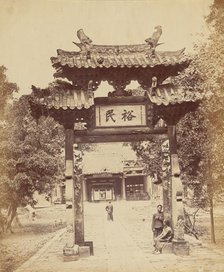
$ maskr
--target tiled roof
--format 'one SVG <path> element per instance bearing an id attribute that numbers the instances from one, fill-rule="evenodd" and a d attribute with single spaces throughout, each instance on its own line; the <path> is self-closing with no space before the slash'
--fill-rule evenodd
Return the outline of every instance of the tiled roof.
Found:
<path id="1" fill-rule="evenodd" d="M 95 45 L 89 44 L 89 50 L 82 50 L 78 52 L 70 52 L 59 49 L 57 51 L 57 57 L 52 57 L 51 59 L 53 67 L 57 68 L 63 66 L 67 66 L 71 68 L 96 68 L 125 67 L 154 67 L 158 65 L 163 65 L 165 66 L 188 63 L 189 61 L 183 53 L 184 49 L 177 51 L 156 51 L 147 44 L 132 45 L 116 46 L 111 46 Z"/>
<path id="2" fill-rule="evenodd" d="M 180 87 L 176 87 L 172 84 L 164 84 L 156 87 L 157 88 L 152 89 L 148 92 L 147 93 L 149 98 L 152 103 L 158 105 L 158 106 L 163 105 L 168 106 L 166 105 L 173 104 L 180 104 L 184 102 L 195 102 L 203 98 L 204 95 L 201 92 L 193 90 L 192 91 L 188 90 L 184 90 L 184 89 Z"/>
<path id="3" fill-rule="evenodd" d="M 110 179 L 116 176 L 116 177 L 120 177 L 124 174 L 121 172 L 94 172 L 92 173 L 82 173 L 86 176 L 85 177 L 91 176 L 95 178 L 93 179 L 98 178 L 110 178 Z M 94 183 L 95 185 L 95 182 Z"/>
<path id="4" fill-rule="evenodd" d="M 72 110 L 76 108 L 80 109 L 84 108 L 87 109 L 94 105 L 94 98 L 93 93 L 89 91 L 77 90 L 64 90 L 64 91 L 52 93 L 41 97 L 35 97 L 36 101 L 50 109 L 52 108 L 57 109 L 65 109 L 63 110 L 70 109 Z M 148 97 L 150 101 L 158 106 L 163 105 L 167 106 L 171 104 L 180 104 L 184 102 L 194 102 L 199 100 L 203 98 L 203 94 L 197 91 L 192 91 L 182 89 L 184 88 L 176 87 L 171 84 L 162 84 L 164 85 L 159 85 L 155 88 L 147 92 Z"/>
<path id="5" fill-rule="evenodd" d="M 52 108 L 59 109 L 61 108 L 65 110 L 68 109 L 76 109 L 74 108 L 80 109 L 84 108 L 87 109 L 91 107 L 94 103 L 94 99 L 92 93 L 81 90 L 67 90 L 67 91 L 52 93 L 50 95 L 41 97 L 41 98 L 36 97 L 37 102 L 38 102 L 43 105 L 48 106 L 46 107 L 50 109 Z"/>

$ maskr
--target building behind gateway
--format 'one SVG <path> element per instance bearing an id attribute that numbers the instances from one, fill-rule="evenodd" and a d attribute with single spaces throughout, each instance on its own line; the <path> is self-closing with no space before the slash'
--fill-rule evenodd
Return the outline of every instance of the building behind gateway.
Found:
<path id="1" fill-rule="evenodd" d="M 83 165 L 83 176 L 82 180 L 83 200 L 90 202 L 111 201 L 128 200 L 149 200 L 153 195 L 153 198 L 162 198 L 162 188 L 161 184 L 154 184 L 154 180 L 144 172 L 144 166 L 139 162 L 135 160 L 124 160 L 123 156 L 119 154 L 113 154 L 107 155 L 93 152 L 87 156 L 84 156 Z M 65 190 L 64 185 L 59 185 L 54 191 L 54 200 L 58 203 L 63 203 L 65 198 L 64 194 Z"/>

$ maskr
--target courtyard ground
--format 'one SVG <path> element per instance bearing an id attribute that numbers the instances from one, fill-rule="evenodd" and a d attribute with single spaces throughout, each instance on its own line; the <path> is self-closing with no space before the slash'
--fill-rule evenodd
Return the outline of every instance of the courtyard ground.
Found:
<path id="1" fill-rule="evenodd" d="M 222 209 L 218 208 L 216 215 L 217 240 L 218 242 L 217 246 L 212 250 L 199 243 L 193 238 L 190 239 L 191 245 L 190 256 L 177 256 L 170 254 L 152 255 L 152 243 L 151 220 L 152 214 L 156 208 L 156 204 L 149 201 L 141 201 L 137 202 L 114 202 L 114 222 L 110 222 L 106 221 L 105 203 L 85 203 L 85 240 L 94 242 L 94 256 L 71 262 L 63 262 L 62 250 L 65 244 L 65 233 L 63 229 L 56 232 L 54 230 L 60 228 L 55 219 L 59 222 L 64 213 L 64 207 L 59 205 L 54 208 L 48 208 L 42 211 L 39 216 L 39 223 L 41 222 L 47 226 L 46 221 L 51 228 L 51 233 L 45 233 L 35 248 L 35 252 L 39 247 L 43 248 L 20 267 L 16 272 L 55 271 L 76 271 L 111 272 L 120 271 L 135 272 L 156 271 L 165 272 L 174 271 L 208 272 L 224 271 L 224 254 L 216 249 L 222 249 L 223 231 Z M 201 212 L 197 218 L 199 228 L 206 228 L 209 224 L 209 216 L 207 212 Z M 23 235 L 21 235 L 17 251 L 18 257 L 22 256 L 22 252 L 26 247 L 22 242 L 26 243 L 29 239 L 23 239 Z M 203 240 L 208 243 L 208 236 L 204 233 Z M 31 240 L 39 235 L 30 235 Z M 1 241 L 7 245 L 7 238 Z M 26 255 L 26 257 L 23 261 L 29 257 L 32 253 Z M 1 270 L 4 271 L 15 271 L 16 265 L 13 270 Z M 41 246 L 46 242 L 45 246 Z M 51 224 L 48 223 L 51 219 Z"/>
<path id="2" fill-rule="evenodd" d="M 54 237 L 58 230 L 65 227 L 64 218 L 65 212 L 65 208 L 62 206 L 54 206 L 35 210 L 37 215 L 34 222 L 28 212 L 23 209 L 19 209 L 19 218 L 23 227 L 18 227 L 17 225 L 13 226 L 14 234 L 8 233 L 0 233 L 0 272 L 9 272 L 13 271 L 21 265 L 32 256 L 40 249 L 42 248 L 44 244 Z"/>

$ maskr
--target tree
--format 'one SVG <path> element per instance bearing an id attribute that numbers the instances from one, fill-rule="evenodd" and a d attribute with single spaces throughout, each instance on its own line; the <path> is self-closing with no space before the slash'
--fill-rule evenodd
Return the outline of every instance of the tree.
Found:
<path id="1" fill-rule="evenodd" d="M 144 166 L 144 171 L 149 175 L 154 177 L 156 176 L 161 177 L 162 175 L 162 151 L 161 146 L 164 140 L 163 136 L 159 137 L 158 135 L 156 136 L 152 136 L 150 140 L 146 141 L 138 142 L 127 143 L 123 143 L 124 146 L 130 145 L 131 147 L 136 153 L 138 159 Z M 129 89 L 128 91 L 134 96 L 144 96 L 145 94 L 145 90 L 144 90 L 140 87 L 136 88 L 138 89 Z"/>
<path id="2" fill-rule="evenodd" d="M 215 0 L 211 7 L 210 12 L 206 19 L 207 23 L 210 28 L 210 35 L 206 42 L 200 45 L 196 46 L 192 62 L 188 69 L 176 79 L 187 88 L 193 89 L 197 88 L 201 90 L 205 93 L 205 97 L 197 111 L 186 116 L 181 121 L 178 128 L 179 150 L 180 153 L 182 169 L 185 175 L 185 180 L 197 182 L 193 186 L 197 200 L 204 193 L 210 205 L 211 225 L 211 241 L 215 244 L 215 233 L 213 213 L 213 200 L 223 192 L 224 186 L 224 178 L 223 169 L 224 153 L 223 155 L 224 141 L 223 137 L 224 131 L 224 94 L 223 90 L 224 85 L 223 80 L 224 64 L 224 2 Z M 203 192 L 206 187 L 206 193 Z"/>
<path id="3" fill-rule="evenodd" d="M 138 142 L 133 142 L 130 144 L 132 148 L 136 153 L 138 159 L 141 163 L 145 165 L 144 170 L 148 175 L 153 176 L 156 174 L 157 176 L 161 177 L 162 173 L 162 151 L 161 147 L 163 140 L 164 142 L 163 136 L 162 138 L 157 136 L 153 137 L 148 141 Z"/>
<path id="4" fill-rule="evenodd" d="M 44 117 L 40 118 L 38 124 L 31 114 L 29 106 L 28 97 L 24 96 L 13 103 L 8 109 L 6 117 L 6 121 L 5 131 L 7 131 L 5 139 L 1 143 L 0 147 L 2 156 L 1 159 L 1 165 L 4 165 L 4 174 L 1 178 L 1 197 L 0 206 L 8 209 L 7 228 L 11 229 L 11 224 L 16 214 L 17 206 L 30 204 L 33 205 L 35 201 L 33 197 L 34 192 L 45 193 L 50 191 L 56 183 L 63 180 L 63 159 L 61 155 L 64 141 L 64 137 L 62 129 L 51 117 Z"/>
<path id="5" fill-rule="evenodd" d="M 5 109 L 8 100 L 13 97 L 13 93 L 17 92 L 18 90 L 18 86 L 14 83 L 9 82 L 5 73 L 6 73 L 7 69 L 3 66 L 0 66 L 0 119 L 2 119 Z"/>
<path id="6" fill-rule="evenodd" d="M 5 159 L 6 153 L 5 146 L 7 145 L 8 135 L 9 137 L 9 132 L 7 129 L 7 122 L 5 118 L 5 112 L 10 98 L 13 98 L 13 94 L 18 91 L 18 86 L 14 83 L 9 82 L 5 73 L 6 73 L 6 69 L 4 66 L 0 66 L 0 155 L 1 153 L 0 160 L 0 170 L 1 174 L 0 185 L 0 211 L 1 213 L 1 208 L 5 202 L 9 193 L 8 188 L 4 185 L 8 182 L 9 183 L 7 172 L 8 174 L 7 164 L 7 160 Z"/>

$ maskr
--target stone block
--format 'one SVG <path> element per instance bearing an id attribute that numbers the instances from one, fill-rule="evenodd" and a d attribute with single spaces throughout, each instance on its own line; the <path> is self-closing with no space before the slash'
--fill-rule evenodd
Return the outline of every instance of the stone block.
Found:
<path id="1" fill-rule="evenodd" d="M 173 248 L 173 252 L 175 255 L 179 255 L 183 256 L 184 255 L 189 255 L 190 253 L 190 247 L 188 242 L 184 240 L 173 240 L 172 242 Z"/>
<path id="2" fill-rule="evenodd" d="M 91 241 L 85 241 L 84 244 L 84 246 L 89 246 L 90 250 L 90 255 L 93 256 L 94 254 L 93 242 Z"/>
<path id="3" fill-rule="evenodd" d="M 90 257 L 90 247 L 88 246 L 79 246 L 79 255 L 81 258 Z"/>
<path id="4" fill-rule="evenodd" d="M 79 246 L 77 245 L 70 246 L 66 245 L 63 249 L 63 260 L 66 262 L 71 261 L 75 261 L 79 259 Z"/>
<path id="5" fill-rule="evenodd" d="M 172 254 L 173 252 L 173 246 L 171 242 L 167 243 L 165 243 L 161 246 L 163 246 L 162 249 L 162 253 L 165 254 Z"/>

